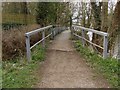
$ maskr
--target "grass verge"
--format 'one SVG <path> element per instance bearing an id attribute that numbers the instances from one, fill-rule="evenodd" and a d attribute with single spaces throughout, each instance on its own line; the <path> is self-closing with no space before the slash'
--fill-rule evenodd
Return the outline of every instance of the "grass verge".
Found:
<path id="1" fill-rule="evenodd" d="M 32 61 L 29 63 L 25 61 L 28 61 L 24 58 L 19 59 L 21 58 L 19 58 L 15 60 L 5 61 L 3 61 L 2 66 L 2 74 L 3 78 L 2 85 L 3 88 L 31 88 L 35 83 L 36 85 L 37 79 L 38 78 L 34 75 L 36 75 L 36 71 L 40 64 L 40 62 L 44 60 L 45 56 L 45 49 L 44 49 L 40 46 L 36 46 L 32 52 Z"/>
<path id="2" fill-rule="evenodd" d="M 113 59 L 115 58 L 110 58 L 110 57 L 106 59 L 104 59 L 96 54 L 97 53 L 92 53 L 89 49 L 85 47 L 86 48 L 83 47 L 80 41 L 76 41 L 75 44 L 75 48 L 76 46 L 77 52 L 78 50 L 81 54 L 86 60 L 86 62 L 91 63 L 89 64 L 93 67 L 91 68 L 95 68 L 96 71 L 98 71 L 98 73 L 102 73 L 103 75 L 114 88 L 120 88 L 119 85 L 120 81 L 118 77 L 119 73 L 117 72 L 120 72 L 118 61 L 119 60 Z"/>

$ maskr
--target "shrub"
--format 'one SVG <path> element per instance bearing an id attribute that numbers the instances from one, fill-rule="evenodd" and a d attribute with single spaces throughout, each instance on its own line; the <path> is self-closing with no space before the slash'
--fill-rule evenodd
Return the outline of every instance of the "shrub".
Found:
<path id="1" fill-rule="evenodd" d="M 25 33 L 31 31 L 35 29 L 40 28 L 40 26 L 36 24 L 32 25 L 30 25 L 19 28 L 17 28 L 10 30 L 5 31 L 4 29 L 2 32 L 2 37 L 3 35 L 2 40 L 2 59 L 4 60 L 8 59 L 12 59 L 16 57 L 17 55 L 17 57 L 20 56 L 24 55 L 26 50 L 25 47 Z M 37 35 L 33 35 L 31 38 L 31 45 L 34 45 L 32 44 L 36 42 L 41 38 L 41 34 L 35 34 Z"/>

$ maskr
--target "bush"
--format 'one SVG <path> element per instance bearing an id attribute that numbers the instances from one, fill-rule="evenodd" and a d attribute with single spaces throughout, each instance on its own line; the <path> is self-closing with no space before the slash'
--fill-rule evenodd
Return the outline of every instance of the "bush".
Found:
<path id="1" fill-rule="evenodd" d="M 22 28 L 17 28 L 10 30 L 5 31 L 4 29 L 2 32 L 2 37 L 3 35 L 2 40 L 2 59 L 4 60 L 8 59 L 12 59 L 16 57 L 17 56 L 22 56 L 24 55 L 26 51 L 25 44 L 25 33 L 31 31 L 35 29 L 40 28 L 40 26 L 38 25 L 27 25 L 29 26 L 20 27 Z M 41 36 L 40 34 L 35 34 L 37 35 L 33 35 L 31 38 L 31 45 L 33 45 L 33 43 L 38 42 L 36 41 L 40 40 Z"/>
<path id="2" fill-rule="evenodd" d="M 28 63 L 24 57 L 20 57 L 17 59 L 12 60 L 8 61 L 6 61 L 2 62 L 2 87 L 5 88 L 32 88 L 39 80 L 38 81 L 38 76 L 40 77 L 40 74 L 38 75 L 38 70 L 40 66 L 40 62 L 44 60 L 45 56 L 45 49 L 43 49 L 39 44 L 32 52 L 32 58 L 31 62 Z M 37 51 L 37 55 L 36 53 Z"/>

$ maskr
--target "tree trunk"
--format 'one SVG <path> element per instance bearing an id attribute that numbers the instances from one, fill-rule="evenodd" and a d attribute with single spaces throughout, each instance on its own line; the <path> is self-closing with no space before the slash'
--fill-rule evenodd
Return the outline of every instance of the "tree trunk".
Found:
<path id="1" fill-rule="evenodd" d="M 99 3 L 99 6 L 96 5 L 96 2 L 91 2 L 92 10 L 93 15 L 95 22 L 95 26 L 94 24 L 95 27 L 93 28 L 100 31 L 101 27 L 101 10 L 102 2 Z"/>
<path id="2" fill-rule="evenodd" d="M 106 32 L 107 32 L 108 28 L 108 2 L 103 2 L 102 9 L 102 13 L 101 22 L 102 20 L 101 25 L 101 31 Z"/>
<path id="3" fill-rule="evenodd" d="M 115 8 L 113 19 L 112 26 L 111 30 L 109 30 L 110 40 L 109 49 L 110 47 L 110 49 L 114 47 L 114 41 L 116 40 L 113 40 L 117 37 L 115 36 L 118 36 L 118 55 L 117 55 L 119 59 L 120 57 L 120 1 L 118 1 Z"/>
<path id="4" fill-rule="evenodd" d="M 22 14 L 24 14 L 24 23 L 26 26 L 28 22 L 27 21 L 28 8 L 27 7 L 27 2 L 21 2 Z"/>
<path id="5" fill-rule="evenodd" d="M 88 28 L 92 28 L 89 26 L 91 25 L 92 13 L 91 15 L 92 11 L 91 13 L 90 3 L 87 11 L 86 10 L 87 19 L 87 23 L 86 27 Z"/>
<path id="6" fill-rule="evenodd" d="M 119 29 L 118 40 L 118 53 L 117 57 L 120 61 L 120 27 Z"/>
<path id="7" fill-rule="evenodd" d="M 86 25 L 86 3 L 82 2 L 82 23 L 81 23 L 84 28 Z"/>
<path id="8" fill-rule="evenodd" d="M 28 16 L 28 11 L 27 2 L 24 2 L 24 12 L 25 22 L 26 26 L 28 23 L 27 14 Z"/>
<path id="9" fill-rule="evenodd" d="M 93 26 L 95 27 L 93 28 L 99 31 L 101 30 L 101 11 L 102 1 L 101 3 L 100 1 L 98 6 L 94 0 L 91 0 L 92 13 L 94 18 L 94 22 L 95 22 Z M 99 45 L 101 45 L 101 37 L 99 35 L 95 34 L 93 34 L 93 42 Z M 102 51 L 100 48 L 96 47 L 99 52 L 103 52 Z M 93 3 L 93 1 L 94 1 L 94 2 Z"/>

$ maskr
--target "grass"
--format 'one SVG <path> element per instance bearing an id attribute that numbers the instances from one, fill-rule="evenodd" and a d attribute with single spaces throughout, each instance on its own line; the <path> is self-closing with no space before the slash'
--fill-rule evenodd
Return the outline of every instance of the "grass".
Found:
<path id="1" fill-rule="evenodd" d="M 118 60 L 114 59 L 115 58 L 110 58 L 110 57 L 106 59 L 104 59 L 96 54 L 96 53 L 91 52 L 88 48 L 82 46 L 81 42 L 80 41 L 76 41 L 75 46 L 77 50 L 78 51 L 79 51 L 81 55 L 85 58 L 86 58 L 86 62 L 90 63 L 91 67 L 95 69 L 95 70 L 99 72 L 96 72 L 101 74 L 102 72 L 102 74 L 114 88 L 118 88 L 119 87 L 120 88 L 118 84 L 119 82 L 120 84 L 120 81 L 118 77 L 119 72 L 118 74 L 119 70 L 120 71 L 119 69 Z"/>
<path id="2" fill-rule="evenodd" d="M 0 61 L 0 90 L 2 87 L 2 67 L 1 69 L 2 63 Z"/>
<path id="3" fill-rule="evenodd" d="M 38 68 L 40 64 L 39 63 L 44 60 L 45 54 L 45 49 L 44 49 L 40 46 L 36 46 L 36 47 L 32 52 L 32 61 L 30 63 L 26 62 L 26 59 L 24 58 L 19 59 L 21 58 L 19 58 L 15 60 L 7 61 L 3 61 L 3 65 L 1 66 L 3 66 L 2 71 L 3 69 L 2 73 L 3 77 L 2 86 L 4 88 L 29 88 L 33 87 L 34 83 L 35 85 L 37 81 L 36 73 L 37 69 Z"/>

